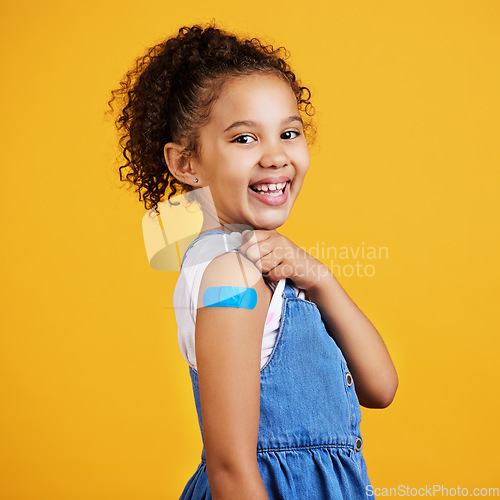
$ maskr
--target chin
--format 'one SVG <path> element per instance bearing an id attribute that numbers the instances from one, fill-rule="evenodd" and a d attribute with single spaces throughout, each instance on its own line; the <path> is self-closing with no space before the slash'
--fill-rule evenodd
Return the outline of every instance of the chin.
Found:
<path id="1" fill-rule="evenodd" d="M 266 220 L 261 220 L 253 224 L 254 229 L 270 230 L 274 230 L 282 226 L 286 221 L 286 217 L 280 217 L 278 218 L 270 218 Z"/>

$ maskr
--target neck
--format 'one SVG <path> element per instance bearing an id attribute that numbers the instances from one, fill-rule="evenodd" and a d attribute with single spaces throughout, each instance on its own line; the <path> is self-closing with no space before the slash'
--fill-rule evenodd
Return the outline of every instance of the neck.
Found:
<path id="1" fill-rule="evenodd" d="M 225 221 L 223 219 L 214 217 L 206 212 L 204 212 L 203 223 L 200 234 L 213 230 L 219 230 L 223 231 L 227 233 L 238 232 L 242 232 L 246 230 L 251 230 L 254 228 L 247 224 L 234 223 Z"/>
<path id="2" fill-rule="evenodd" d="M 223 222 L 206 224 L 205 221 L 200 231 L 200 234 L 213 230 L 219 230 L 223 231 L 227 233 L 238 232 L 242 232 L 246 230 L 252 230 L 253 228 L 246 224 L 229 223 Z"/>

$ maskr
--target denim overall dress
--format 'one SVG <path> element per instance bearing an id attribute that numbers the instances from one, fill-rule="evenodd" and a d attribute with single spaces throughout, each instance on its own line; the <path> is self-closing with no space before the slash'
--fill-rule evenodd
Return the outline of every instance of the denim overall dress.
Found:
<path id="1" fill-rule="evenodd" d="M 362 452 L 362 438 L 360 434 L 361 413 L 353 380 L 342 352 L 327 331 L 315 303 L 297 297 L 287 280 L 282 294 L 283 300 L 281 323 L 274 347 L 269 358 L 260 371 L 260 414 L 258 440 L 256 452 L 259 471 L 270 500 L 352 500 L 375 497 L 366 494 L 370 482 Z M 212 500 L 207 474 L 204 444 L 200 463 L 181 494 L 180 500 Z M 204 443 L 198 376 L 197 370 L 189 366 L 199 425 Z"/>

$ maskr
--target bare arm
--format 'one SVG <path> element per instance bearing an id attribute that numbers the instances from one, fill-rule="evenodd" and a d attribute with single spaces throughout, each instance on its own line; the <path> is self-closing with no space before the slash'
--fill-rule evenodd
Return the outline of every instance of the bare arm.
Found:
<path id="1" fill-rule="evenodd" d="M 256 452 L 259 426 L 260 406 L 260 368 L 262 337 L 267 313 L 271 297 L 271 291 L 254 265 L 246 258 L 234 253 L 228 253 L 214 259 L 206 268 L 200 287 L 196 325 L 195 343 L 208 478 L 214 500 L 237 499 L 267 500 L 268 496 L 259 472 Z M 257 293 L 257 304 L 254 309 L 223 307 L 200 307 L 203 303 L 203 294 L 206 287 L 227 286 L 253 287 Z"/>
<path id="2" fill-rule="evenodd" d="M 355 381 L 356 391 L 360 404 L 370 408 L 384 408 L 390 405 L 395 395 L 398 385 L 398 376 L 388 351 L 381 337 L 373 325 L 343 289 L 333 274 L 331 272 L 322 275 L 317 285 L 307 290 L 307 294 L 310 300 L 316 303 L 329 334 L 334 338 L 345 357 L 352 375 Z"/>

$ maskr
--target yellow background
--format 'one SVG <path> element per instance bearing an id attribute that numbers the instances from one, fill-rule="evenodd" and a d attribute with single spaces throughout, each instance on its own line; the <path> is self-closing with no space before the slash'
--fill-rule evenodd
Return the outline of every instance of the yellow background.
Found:
<path id="1" fill-rule="evenodd" d="M 395 486 L 498 487 L 499 416 L 498 234 L 499 100 L 499 3 L 494 1 L 384 1 L 190 2 L 93 0 L 86 2 L 3 2 L 1 21 L 1 151 L 2 261 L 0 463 L 0 496 L 3 500 L 176 499 L 200 461 L 201 441 L 187 365 L 180 353 L 171 301 L 177 274 L 152 270 L 147 261 L 141 229 L 144 205 L 118 178 L 116 132 L 104 113 L 111 90 L 142 51 L 185 26 L 215 19 L 221 27 L 289 48 L 292 66 L 311 91 L 319 131 L 308 177 L 290 218 L 280 230 L 302 247 L 388 247 L 388 258 L 375 260 L 375 276 L 336 276 L 383 336 L 399 373 L 400 386 L 393 404 L 385 410 L 362 408 L 365 459 L 374 488 Z"/>

